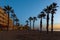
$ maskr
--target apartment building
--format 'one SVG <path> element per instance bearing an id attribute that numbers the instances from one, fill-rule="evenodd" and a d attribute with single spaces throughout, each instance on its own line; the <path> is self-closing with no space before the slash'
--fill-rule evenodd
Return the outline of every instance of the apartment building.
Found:
<path id="1" fill-rule="evenodd" d="M 0 7 L 0 30 L 2 27 L 3 30 L 7 30 L 8 22 L 8 14 L 4 12 L 6 11 L 2 10 L 4 9 Z M 11 18 L 9 20 L 9 30 L 12 30 L 13 28 L 13 22 Z"/>

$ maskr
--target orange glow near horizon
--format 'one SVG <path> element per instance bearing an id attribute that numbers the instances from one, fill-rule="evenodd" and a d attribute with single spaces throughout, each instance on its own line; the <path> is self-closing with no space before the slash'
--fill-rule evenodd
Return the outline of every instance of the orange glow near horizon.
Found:
<path id="1" fill-rule="evenodd" d="M 54 31 L 60 31 L 60 24 L 54 24 L 53 27 Z M 49 27 L 49 31 L 51 28 L 51 24 Z"/>

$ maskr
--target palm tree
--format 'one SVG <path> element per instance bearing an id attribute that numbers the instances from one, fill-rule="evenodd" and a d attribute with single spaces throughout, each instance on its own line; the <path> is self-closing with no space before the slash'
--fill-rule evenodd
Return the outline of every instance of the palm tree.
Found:
<path id="1" fill-rule="evenodd" d="M 12 10 L 11 13 L 12 13 L 11 16 L 13 19 L 13 31 L 14 29 L 14 20 L 16 17 L 16 13 L 15 15 L 14 10 Z"/>
<path id="2" fill-rule="evenodd" d="M 51 12 L 51 32 L 53 32 L 53 20 L 56 9 L 53 9 Z"/>
<path id="3" fill-rule="evenodd" d="M 11 8 L 8 4 L 7 6 L 4 6 L 4 9 L 7 14 L 8 12 L 8 25 L 7 30 L 8 32 L 9 25 L 9 21 L 10 13 L 12 9 L 12 6 Z"/>
<path id="4" fill-rule="evenodd" d="M 19 22 L 18 24 L 17 22 L 17 26 L 20 26 Z"/>
<path id="5" fill-rule="evenodd" d="M 33 31 L 34 29 L 34 24 L 37 19 L 36 17 L 33 17 Z"/>
<path id="6" fill-rule="evenodd" d="M 34 19 L 31 17 L 28 18 L 30 22 L 30 31 L 31 29 L 31 21 Z"/>
<path id="7" fill-rule="evenodd" d="M 42 10 L 41 14 L 38 15 L 38 18 L 41 19 L 40 22 L 40 32 L 42 32 L 42 18 L 45 18 L 46 15 Z"/>
<path id="8" fill-rule="evenodd" d="M 16 16 L 15 22 L 16 20 L 16 25 L 17 27 L 17 23 L 19 22 L 19 20 Z"/>
<path id="9" fill-rule="evenodd" d="M 53 6 L 49 6 L 51 7 L 51 32 L 53 32 L 53 21 L 54 15 L 56 12 L 54 11 L 57 11 L 56 6 L 57 8 L 57 4 L 55 3 L 51 4 Z"/>
<path id="10" fill-rule="evenodd" d="M 49 29 L 48 31 L 49 23 L 49 15 L 51 8 L 47 6 L 48 7 L 44 9 L 44 12 L 46 12 L 47 16 L 46 22 L 47 20 L 46 29 L 48 34 Z"/>
<path id="11" fill-rule="evenodd" d="M 27 19 L 26 21 L 27 25 L 26 23 L 27 26 L 29 22 Z"/>
<path id="12" fill-rule="evenodd" d="M 14 19 L 16 23 L 16 27 L 19 28 L 20 24 L 19 25 L 19 20 L 16 16 L 16 19 Z"/>

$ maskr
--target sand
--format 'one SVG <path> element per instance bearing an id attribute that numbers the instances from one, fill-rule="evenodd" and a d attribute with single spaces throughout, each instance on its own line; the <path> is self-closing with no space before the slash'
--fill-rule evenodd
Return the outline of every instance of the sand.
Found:
<path id="1" fill-rule="evenodd" d="M 2 31 L 4 32 L 0 32 L 0 40 L 60 40 L 60 32 L 58 31 L 51 33 L 50 31 L 48 34 L 44 31 L 40 33 L 39 31 L 10 31 L 6 32 L 8 31 Z"/>

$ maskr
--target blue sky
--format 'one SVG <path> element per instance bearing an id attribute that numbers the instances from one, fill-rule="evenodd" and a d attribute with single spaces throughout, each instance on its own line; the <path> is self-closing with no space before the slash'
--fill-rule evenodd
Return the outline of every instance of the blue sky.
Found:
<path id="1" fill-rule="evenodd" d="M 47 6 L 53 3 L 54 2 L 55 2 L 59 5 L 57 6 L 60 6 L 60 2 L 59 4 L 60 0 L 0 0 L 0 6 L 4 7 L 2 6 L 7 5 L 8 5 L 12 6 L 16 14 L 20 21 L 20 25 L 21 24 L 25 25 L 25 21 L 31 16 L 33 17 L 36 16 L 36 18 L 38 14 Z M 60 23 L 59 20 L 60 22 L 59 16 L 60 18 L 60 7 L 56 8 L 58 9 L 55 15 L 54 16 L 54 24 L 59 24 Z M 35 26 L 39 26 L 39 19 L 38 19 L 35 24 L 37 25 Z M 44 19 L 43 22 L 44 26 L 46 23 L 46 19 Z M 51 15 L 50 16 L 51 18 Z"/>

